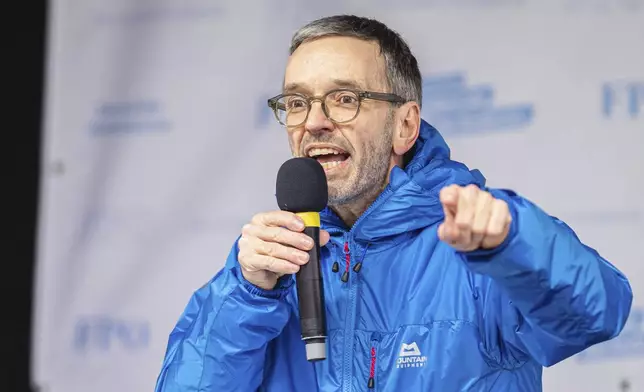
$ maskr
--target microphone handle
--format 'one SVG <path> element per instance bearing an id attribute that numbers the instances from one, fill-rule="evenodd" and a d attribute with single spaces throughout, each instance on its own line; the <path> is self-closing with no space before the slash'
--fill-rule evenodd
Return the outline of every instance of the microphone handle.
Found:
<path id="1" fill-rule="evenodd" d="M 320 245 L 319 247 L 320 226 L 305 226 L 304 233 L 313 239 L 315 245 L 309 252 L 309 261 L 301 267 L 296 276 L 297 291 L 299 304 L 301 333 L 306 346 L 307 360 L 312 361 L 322 360 L 326 358 L 326 324 L 324 296 L 322 277 L 320 267 Z"/>

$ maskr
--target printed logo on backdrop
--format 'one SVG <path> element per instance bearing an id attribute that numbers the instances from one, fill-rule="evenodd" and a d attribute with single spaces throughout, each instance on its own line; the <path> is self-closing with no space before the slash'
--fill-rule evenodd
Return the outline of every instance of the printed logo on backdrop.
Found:
<path id="1" fill-rule="evenodd" d="M 138 100 L 134 101 L 105 101 L 100 103 L 96 106 L 89 127 L 92 134 L 99 135 L 103 135 L 126 134 L 148 132 L 165 132 L 172 129 L 172 125 L 166 116 L 161 102 L 154 100 Z"/>
<path id="2" fill-rule="evenodd" d="M 577 361 L 581 363 L 592 363 L 636 357 L 644 357 L 644 307 L 632 308 L 629 318 L 620 335 L 613 339 L 593 346 L 576 355 Z"/>
<path id="3" fill-rule="evenodd" d="M 72 344 L 73 349 L 78 353 L 100 352 L 105 353 L 116 351 L 140 351 L 148 348 L 150 341 L 150 325 L 148 321 L 140 320 L 133 320 L 114 317 L 106 315 L 80 317 L 74 326 Z"/>
<path id="4" fill-rule="evenodd" d="M 604 83 L 601 90 L 601 96 L 603 115 L 607 118 L 619 118 L 644 119 L 644 81 L 627 81 L 619 80 Z"/>
<path id="5" fill-rule="evenodd" d="M 425 76 L 423 83 L 423 103 L 422 114 L 424 119 L 434 126 L 445 136 L 451 136 L 514 131 L 524 131 L 534 120 L 534 107 L 532 103 L 522 102 L 499 105 L 494 102 L 498 92 L 494 85 L 479 83 L 469 86 L 464 72 Z"/>
<path id="6" fill-rule="evenodd" d="M 190 4 L 163 4 L 163 2 L 134 2 L 130 0 L 122 0 L 118 1 L 112 0 L 103 4 L 104 9 L 95 10 L 93 14 L 93 20 L 97 25 L 102 26 L 120 27 L 145 25 L 158 23 L 187 22 L 192 22 L 202 20 L 210 20 L 221 17 L 225 14 L 225 10 L 221 6 L 213 5 L 211 1 L 202 0 L 196 2 L 191 0 Z"/>

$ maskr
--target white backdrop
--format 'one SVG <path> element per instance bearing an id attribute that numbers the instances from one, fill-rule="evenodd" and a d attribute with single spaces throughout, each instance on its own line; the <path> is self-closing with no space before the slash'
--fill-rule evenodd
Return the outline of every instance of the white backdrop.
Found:
<path id="1" fill-rule="evenodd" d="M 286 138 L 264 102 L 279 91 L 291 33 L 302 24 L 318 16 L 347 12 L 379 18 L 405 36 L 420 62 L 426 85 L 424 116 L 444 133 L 457 159 L 482 170 L 492 186 L 512 187 L 573 226 L 583 241 L 591 244 L 629 276 L 636 294 L 632 316 L 622 336 L 546 370 L 545 391 L 644 391 L 644 259 L 640 248 L 644 233 L 644 54 L 644 0 L 428 0 L 303 2 L 295 0 L 236 1 L 188 0 L 56 0 L 51 5 L 34 348 L 34 383 L 47 392 L 136 392 L 153 390 L 169 333 L 190 296 L 220 268 L 242 224 L 256 212 L 274 208 L 274 178 L 280 164 L 289 157 Z"/>

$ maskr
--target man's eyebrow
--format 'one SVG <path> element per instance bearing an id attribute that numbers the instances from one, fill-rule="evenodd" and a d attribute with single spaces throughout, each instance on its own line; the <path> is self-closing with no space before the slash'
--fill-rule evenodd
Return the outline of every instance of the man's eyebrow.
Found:
<path id="1" fill-rule="evenodd" d="M 331 82 L 334 88 L 347 88 L 359 90 L 365 90 L 364 86 L 360 83 L 356 81 L 347 79 L 332 79 Z M 300 83 L 288 83 L 283 88 L 283 94 L 294 93 L 311 93 L 310 89 L 304 85 Z"/>
<path id="2" fill-rule="evenodd" d="M 342 79 L 333 79 L 332 82 L 335 85 L 340 88 L 348 88 L 360 90 L 364 90 L 365 89 L 363 85 L 354 80 Z"/>
<path id="3" fill-rule="evenodd" d="M 302 93 L 307 93 L 311 91 L 308 88 L 303 85 L 299 83 L 289 83 L 283 87 L 283 94 L 299 92 Z"/>

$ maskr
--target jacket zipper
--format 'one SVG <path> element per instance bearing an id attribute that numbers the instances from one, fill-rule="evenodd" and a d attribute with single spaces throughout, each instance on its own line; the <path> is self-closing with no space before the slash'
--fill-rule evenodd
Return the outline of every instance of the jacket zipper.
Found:
<path id="1" fill-rule="evenodd" d="M 377 357 L 377 353 L 378 345 L 380 340 L 380 336 L 376 333 L 374 333 L 371 340 L 370 358 L 369 371 L 369 377 L 367 383 L 368 388 L 375 391 L 376 381 Z"/>
<path id="2" fill-rule="evenodd" d="M 344 356 L 343 377 L 343 381 L 342 383 L 344 392 L 350 392 L 352 389 L 352 361 L 354 336 L 353 331 L 355 320 L 356 293 L 357 289 L 354 279 L 350 279 L 347 275 L 347 279 L 349 287 L 349 306 L 347 310 L 347 316 L 345 322 L 344 345 Z M 347 233 L 345 237 L 345 246 L 346 260 L 350 260 L 350 254 L 349 233 Z"/>
<path id="3" fill-rule="evenodd" d="M 345 270 L 341 277 L 341 281 L 344 283 L 348 282 L 349 278 L 350 271 L 349 270 L 351 266 L 351 258 L 348 245 L 348 242 L 345 242 L 344 248 L 345 260 Z M 365 249 L 361 259 L 357 261 L 357 263 L 353 266 L 352 270 L 357 273 L 360 272 L 365 255 L 368 248 L 368 244 Z M 332 272 L 337 273 L 339 270 L 339 263 L 335 260 L 332 266 Z"/>
<path id="4" fill-rule="evenodd" d="M 349 271 L 351 262 L 351 258 L 349 250 L 349 245 L 348 241 L 345 241 L 344 245 L 345 261 L 345 270 L 343 274 L 342 275 L 341 280 L 346 283 L 349 279 Z"/>
<path id="5" fill-rule="evenodd" d="M 357 280 L 351 278 L 346 270 L 349 289 L 349 305 L 345 322 L 344 339 L 344 356 L 342 388 L 343 392 L 351 392 L 352 388 L 352 371 L 353 355 L 354 331 L 356 312 Z M 367 216 L 370 211 L 381 203 L 381 201 L 391 194 L 392 190 L 388 185 L 383 192 L 378 197 L 367 209 L 354 224 L 354 228 L 363 219 Z M 353 227 L 349 232 L 345 234 L 345 247 L 347 256 L 350 263 L 350 240 L 353 233 Z"/>
<path id="6" fill-rule="evenodd" d="M 376 355 L 376 348 L 372 346 L 371 349 L 371 355 L 370 370 L 368 382 L 368 385 L 367 385 L 369 389 L 374 389 L 375 385 L 375 377 Z"/>

